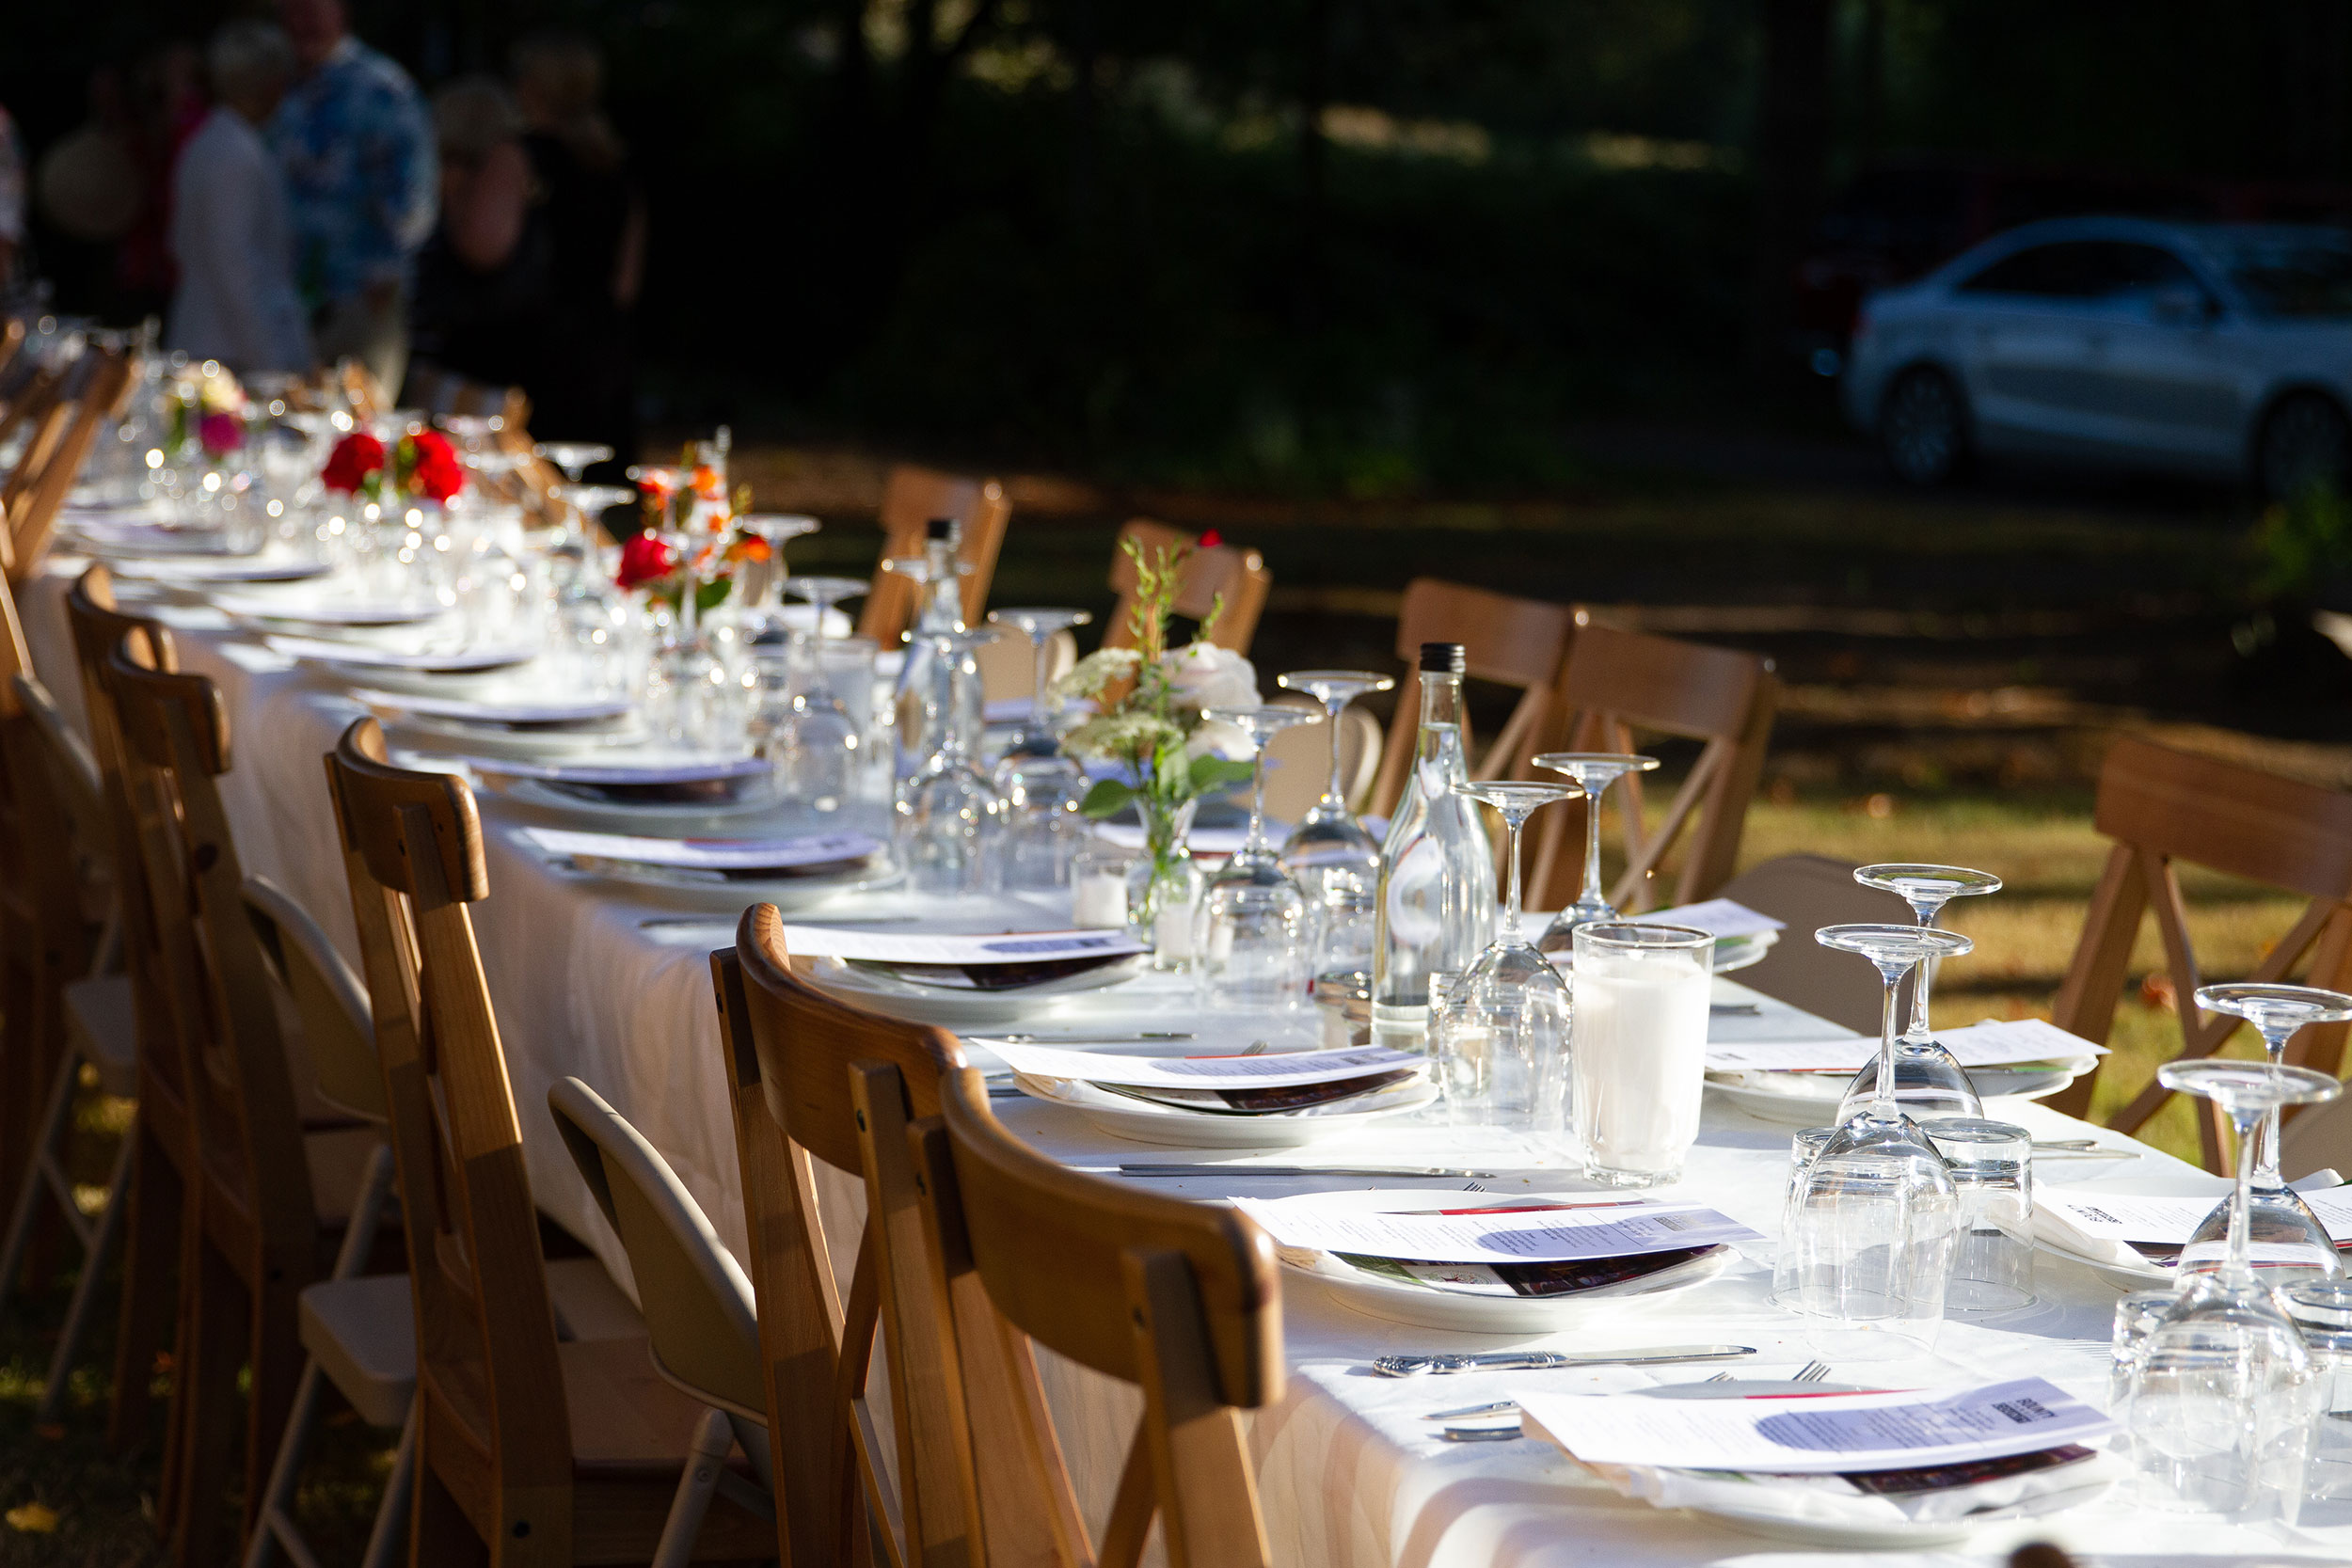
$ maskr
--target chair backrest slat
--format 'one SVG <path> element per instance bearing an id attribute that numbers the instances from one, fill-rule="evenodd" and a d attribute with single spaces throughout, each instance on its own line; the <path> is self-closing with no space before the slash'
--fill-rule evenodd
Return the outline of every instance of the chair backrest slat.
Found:
<path id="1" fill-rule="evenodd" d="M 381 1124 L 389 1120 L 380 1063 L 375 1053 L 371 1009 L 365 988 L 313 916 L 274 882 L 257 876 L 246 879 L 243 890 L 246 910 L 276 982 L 293 1002 L 318 1090 L 326 1101 L 351 1115 Z"/>
<path id="2" fill-rule="evenodd" d="M 1218 610 L 1207 639 L 1213 645 L 1248 655 L 1271 591 L 1272 576 L 1259 551 L 1229 545 L 1201 546 L 1195 534 L 1138 517 L 1122 526 L 1113 554 L 1108 584 L 1120 597 L 1104 628 L 1102 646 L 1119 648 L 1136 644 L 1132 623 L 1139 585 L 1137 565 L 1128 546 L 1140 549 L 1146 562 L 1156 562 L 1162 551 L 1185 550 L 1173 608 L 1176 613 L 1199 622 Z"/>
<path id="3" fill-rule="evenodd" d="M 23 582 L 37 571 L 46 556 L 59 513 L 100 430 L 118 419 L 135 379 L 135 361 L 116 351 L 106 350 L 98 353 L 98 363 L 83 391 L 70 425 L 27 491 L 17 497 L 8 515 L 10 552 L 8 573 L 12 581 Z"/>
<path id="4" fill-rule="evenodd" d="M 1645 824 L 1641 774 L 1629 775 L 1614 790 L 1623 826 L 1628 862 L 1611 894 L 1612 903 L 1630 912 L 1657 907 L 1654 874 L 1685 829 L 1690 832 L 1674 903 L 1710 898 L 1735 870 L 1746 813 L 1760 776 L 1778 698 L 1772 661 L 1758 655 L 1600 626 L 1581 609 L 1539 736 L 1512 766 L 1518 776 L 1557 777 L 1533 768 L 1527 758 L 1547 751 L 1626 751 L 1637 748 L 1642 730 L 1705 741 L 1705 747 L 1653 832 Z M 1574 801 L 1543 815 L 1536 827 L 1528 877 L 1529 896 L 1537 908 L 1556 908 L 1575 898 L 1581 879 L 1585 804 Z"/>
<path id="5" fill-rule="evenodd" d="M 928 521 L 937 517 L 954 517 L 960 525 L 959 560 L 971 570 L 961 580 L 965 624 L 979 625 L 1012 509 L 1002 483 L 994 479 L 972 479 L 901 464 L 892 469 L 887 477 L 879 517 L 883 534 L 881 561 L 922 555 Z M 885 649 L 896 646 L 916 617 L 918 587 L 912 579 L 882 569 L 879 563 L 862 610 L 858 630 Z"/>
<path id="6" fill-rule="evenodd" d="M 1421 644 L 1438 641 L 1464 644 L 1468 675 L 1516 689 L 1522 693 L 1510 717 L 1482 752 L 1468 759 L 1470 778 L 1500 778 L 1534 736 L 1549 702 L 1551 686 L 1574 626 L 1571 607 L 1517 597 L 1432 578 L 1417 578 L 1406 587 L 1399 615 L 1396 650 L 1407 672 L 1398 685 L 1396 705 L 1372 799 L 1374 814 L 1391 815 L 1400 800 L 1418 733 L 1422 702 L 1417 658 Z"/>
<path id="7" fill-rule="evenodd" d="M 485 1541 L 528 1533 L 557 1560 L 568 1560 L 573 1468 L 565 1392 L 517 1117 L 468 906 L 489 892 L 479 819 L 470 789 L 454 776 L 391 768 L 376 721 L 359 719 L 326 760 L 351 888 L 400 1178 L 418 1321 L 419 1398 L 432 1402 L 423 1418 L 437 1434 L 456 1438 L 488 1476 L 455 1477 L 448 1489 L 465 1507 L 531 1514 L 470 1519 Z M 426 1447 L 437 1462 L 460 1463 L 447 1442 Z"/>
<path id="8" fill-rule="evenodd" d="M 2182 862 L 2306 896 L 2311 900 L 2291 930 L 2263 958 L 2248 979 L 2284 980 L 2309 956 L 2304 981 L 2331 990 L 2352 990 L 2352 796 L 2224 760 L 2172 750 L 2134 736 L 2116 740 L 2102 766 L 2093 823 L 2113 843 L 2053 1013 L 2058 1026 L 2098 1043 L 2108 1036 L 2143 914 L 2153 909 L 2177 1001 L 2184 1060 L 2209 1056 L 2226 1042 L 2241 1022 L 2228 1015 L 2202 1016 L 2191 999 L 2201 979 L 2175 868 Z M 2306 1027 L 2290 1042 L 2290 1059 L 2335 1075 L 2341 1067 L 2346 1024 Z M 2137 1131 L 2166 1103 L 2172 1092 L 2152 1081 L 2110 1123 L 2122 1131 Z M 2210 1106 L 2201 1102 L 2200 1139 L 2207 1168 L 2221 1172 L 2227 1144 L 2224 1127 Z M 2048 1101 L 2070 1115 L 2087 1116 L 2099 1068 Z"/>
<path id="9" fill-rule="evenodd" d="M 944 1287 L 971 1275 L 1009 1326 L 1062 1356 L 1142 1388 L 1146 1411 L 1102 1548 L 1103 1562 L 1130 1561 L 1155 1508 L 1174 1568 L 1232 1568 L 1265 1564 L 1270 1557 L 1236 1409 L 1265 1406 L 1279 1396 L 1284 1377 L 1279 1295 L 1271 1239 L 1239 1212 L 1166 1196 L 1071 1170 L 1016 1140 L 993 1117 L 982 1075 L 967 1069 L 946 1082 L 941 1118 L 917 1124 L 909 1134 L 920 1158 L 935 1280 Z M 1009 1405 L 967 1376 L 963 1380 L 970 1440 L 977 1450 L 1008 1441 L 1039 1418 L 1035 1406 Z M 1068 1515 L 1067 1473 L 1049 1476 L 1028 1508 L 1048 1517 Z M 946 1352 L 960 1375 L 976 1342 L 961 1318 L 941 1310 L 933 1318 L 957 1329 Z"/>

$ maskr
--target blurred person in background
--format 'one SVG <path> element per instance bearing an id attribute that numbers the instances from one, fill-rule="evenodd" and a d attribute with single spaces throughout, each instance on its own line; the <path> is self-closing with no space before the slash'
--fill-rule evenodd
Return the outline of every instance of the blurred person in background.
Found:
<path id="1" fill-rule="evenodd" d="M 537 388 L 531 386 L 546 341 L 567 325 L 549 318 L 550 261 L 546 205 L 525 144 L 523 114 L 503 85 L 494 77 L 479 74 L 453 82 L 435 95 L 433 116 L 440 174 L 439 221 L 418 258 L 411 339 L 416 365 L 495 388 L 525 386 L 536 404 Z M 553 434 L 533 415 L 533 434 Z"/>
<path id="2" fill-rule="evenodd" d="M 206 57 L 215 103 L 183 150 L 173 178 L 170 253 L 179 272 L 165 342 L 197 359 L 218 359 L 238 372 L 310 371 L 312 361 L 308 325 L 293 277 L 293 240 L 282 170 L 259 133 L 285 94 L 294 69 L 294 48 L 283 30 L 265 23 L 243 20 L 224 26 L 214 38 Z"/>
<path id="3" fill-rule="evenodd" d="M 538 362 L 522 381 L 534 403 L 534 434 L 611 444 L 624 466 L 635 456 L 636 443 L 632 317 L 644 273 L 647 224 L 644 200 L 629 167 L 626 147 L 602 111 L 603 62 L 596 46 L 577 33 L 546 30 L 524 37 L 511 55 L 513 82 L 528 128 L 525 142 L 543 197 L 549 246 L 548 292 L 551 318 L 561 328 L 545 339 Z"/>
<path id="4" fill-rule="evenodd" d="M 390 397 L 398 396 L 407 356 L 406 301 L 411 260 L 433 230 L 437 182 L 433 140 L 421 98 L 402 68 L 349 35 L 342 0 L 279 0 L 278 11 L 301 72 L 272 120 L 269 138 L 287 174 L 296 250 L 295 278 L 311 311 L 317 353 L 329 361 L 350 355 L 361 358 Z"/>

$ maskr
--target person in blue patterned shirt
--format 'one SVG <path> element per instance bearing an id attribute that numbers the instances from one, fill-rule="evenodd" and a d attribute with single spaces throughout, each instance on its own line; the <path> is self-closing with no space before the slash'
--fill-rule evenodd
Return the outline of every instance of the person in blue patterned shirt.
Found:
<path id="1" fill-rule="evenodd" d="M 388 397 L 397 398 L 407 355 L 406 303 L 411 260 L 435 227 L 438 183 L 436 147 L 425 107 L 412 81 L 397 64 L 350 36 L 342 0 L 279 0 L 279 17 L 303 71 L 270 121 L 270 142 L 286 171 L 296 252 L 295 279 L 312 311 L 316 351 L 328 363 L 347 355 L 358 356 L 380 381 Z"/>

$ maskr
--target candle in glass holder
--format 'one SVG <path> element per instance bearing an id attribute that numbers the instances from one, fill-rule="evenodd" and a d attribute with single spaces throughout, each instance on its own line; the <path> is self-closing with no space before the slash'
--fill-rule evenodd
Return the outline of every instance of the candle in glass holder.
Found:
<path id="1" fill-rule="evenodd" d="M 1677 1180 L 1699 1129 L 1713 944 L 1711 935 L 1690 927 L 1637 923 L 1596 923 L 1577 927 L 1574 936 L 1571 1114 L 1589 1176 L 1616 1186 L 1646 1186 Z"/>

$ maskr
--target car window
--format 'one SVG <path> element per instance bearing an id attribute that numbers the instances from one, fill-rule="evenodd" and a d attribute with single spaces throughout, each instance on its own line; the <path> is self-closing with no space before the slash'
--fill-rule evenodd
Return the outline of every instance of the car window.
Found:
<path id="1" fill-rule="evenodd" d="M 2308 318 L 2352 317 L 2352 247 L 2321 240 L 2297 238 L 2237 242 L 2224 251 L 2223 265 L 2231 280 L 2258 310 L 2266 315 Z"/>
<path id="2" fill-rule="evenodd" d="M 2159 245 L 2122 241 L 2071 241 L 2028 247 L 1992 263 L 1959 285 L 1963 293 L 2003 294 L 2081 301 L 2097 300 L 2169 286 L 2196 286 L 2195 275 L 2176 257 Z"/>

